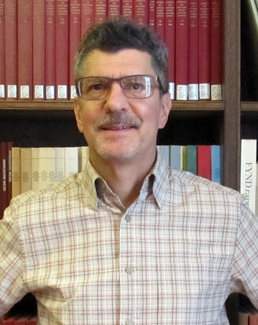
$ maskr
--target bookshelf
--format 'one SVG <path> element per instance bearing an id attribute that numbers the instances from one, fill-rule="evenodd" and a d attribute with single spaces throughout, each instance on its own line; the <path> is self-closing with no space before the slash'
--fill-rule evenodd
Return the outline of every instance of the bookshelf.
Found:
<path id="1" fill-rule="evenodd" d="M 223 184 L 235 189 L 239 189 L 240 149 L 240 136 L 249 138 L 253 137 L 258 138 L 258 102 L 252 101 L 253 98 L 242 95 L 245 101 L 241 101 L 241 8 L 247 0 L 224 0 L 223 5 L 224 29 L 223 48 L 223 101 L 173 101 L 170 117 L 166 128 L 159 133 L 158 144 L 223 144 Z M 77 130 L 73 113 L 73 102 L 68 100 L 62 101 L 37 101 L 1 100 L 0 105 L 0 141 L 13 141 L 16 146 L 77 146 L 84 145 L 83 137 Z M 235 305 L 235 301 L 229 305 Z"/>

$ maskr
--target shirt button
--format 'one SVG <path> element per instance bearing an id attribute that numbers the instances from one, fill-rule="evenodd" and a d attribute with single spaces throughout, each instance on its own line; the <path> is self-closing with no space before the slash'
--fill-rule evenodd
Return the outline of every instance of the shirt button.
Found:
<path id="1" fill-rule="evenodd" d="M 129 266 L 125 268 L 125 272 L 128 274 L 132 274 L 134 271 L 133 267 L 129 267 Z"/>
<path id="2" fill-rule="evenodd" d="M 125 218 L 126 222 L 129 222 L 127 223 L 131 222 L 132 217 L 129 215 L 128 214 Z"/>
<path id="3" fill-rule="evenodd" d="M 127 321 L 126 319 L 125 325 L 133 325 L 134 323 L 132 320 L 128 319 Z"/>

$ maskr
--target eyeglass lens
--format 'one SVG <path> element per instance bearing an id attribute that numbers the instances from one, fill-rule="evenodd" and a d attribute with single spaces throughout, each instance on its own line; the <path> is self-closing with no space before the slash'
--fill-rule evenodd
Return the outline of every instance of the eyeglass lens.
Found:
<path id="1" fill-rule="evenodd" d="M 154 86 L 153 76 L 147 76 L 139 75 L 137 76 L 129 76 L 115 79 L 111 78 L 99 77 L 86 77 L 79 80 L 78 86 L 81 97 L 85 99 L 92 100 L 104 99 L 107 95 L 110 89 L 113 82 L 118 82 L 120 85 L 125 95 L 130 98 L 145 98 L 149 97 L 153 94 Z"/>

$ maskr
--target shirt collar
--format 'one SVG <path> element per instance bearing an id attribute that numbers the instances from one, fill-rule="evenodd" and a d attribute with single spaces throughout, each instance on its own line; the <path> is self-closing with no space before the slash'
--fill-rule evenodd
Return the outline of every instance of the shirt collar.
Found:
<path id="1" fill-rule="evenodd" d="M 157 157 L 154 165 L 151 171 L 147 176 L 144 181 L 140 192 L 139 199 L 142 200 L 146 199 L 148 195 L 153 194 L 154 198 L 161 209 L 164 197 L 167 190 L 169 179 L 168 171 L 168 167 L 157 149 Z M 87 149 L 87 157 L 85 167 L 81 175 L 82 179 L 82 183 L 84 188 L 84 193 L 85 201 L 86 205 L 90 205 L 94 210 L 97 210 L 98 204 L 98 197 L 102 195 L 105 187 L 110 191 L 106 182 L 105 182 L 94 168 L 89 160 L 88 153 Z"/>

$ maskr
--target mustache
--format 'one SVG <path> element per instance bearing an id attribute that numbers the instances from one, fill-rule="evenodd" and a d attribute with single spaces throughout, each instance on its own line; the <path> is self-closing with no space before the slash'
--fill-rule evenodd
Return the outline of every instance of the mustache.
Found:
<path id="1" fill-rule="evenodd" d="M 133 115 L 128 115 L 128 113 L 119 111 L 120 112 L 114 112 L 106 115 L 101 118 L 95 123 L 95 127 L 96 129 L 100 129 L 107 126 L 114 125 L 121 125 L 125 127 L 133 127 L 137 128 L 140 127 L 141 123 L 140 119 Z"/>

